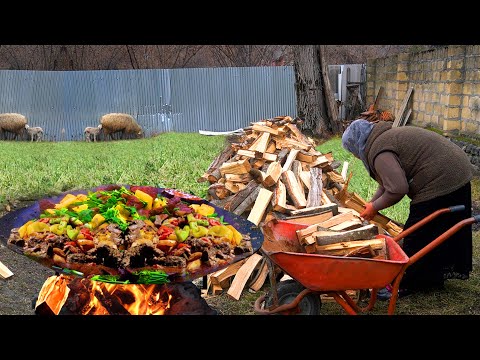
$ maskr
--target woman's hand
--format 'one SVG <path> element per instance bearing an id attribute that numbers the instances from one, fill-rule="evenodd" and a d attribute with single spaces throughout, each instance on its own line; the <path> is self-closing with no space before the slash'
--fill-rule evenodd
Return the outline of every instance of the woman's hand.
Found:
<path id="1" fill-rule="evenodd" d="M 373 204 L 370 202 L 365 204 L 365 209 L 360 215 L 362 218 L 369 221 L 373 219 L 374 217 L 378 212 L 378 211 L 374 209 Z"/>

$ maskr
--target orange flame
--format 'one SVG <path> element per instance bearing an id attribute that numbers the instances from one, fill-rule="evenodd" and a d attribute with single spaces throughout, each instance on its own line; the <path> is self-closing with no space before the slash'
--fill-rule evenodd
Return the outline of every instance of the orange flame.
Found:
<path id="1" fill-rule="evenodd" d="M 126 284 L 128 285 L 104 283 L 95 281 L 91 281 L 92 287 L 90 293 L 90 302 L 82 311 L 82 315 L 106 315 L 110 314 L 109 308 L 115 307 L 120 313 L 135 315 L 164 315 L 166 310 L 170 308 L 170 303 L 172 296 L 161 286 L 153 284 L 148 285 L 138 284 Z"/>

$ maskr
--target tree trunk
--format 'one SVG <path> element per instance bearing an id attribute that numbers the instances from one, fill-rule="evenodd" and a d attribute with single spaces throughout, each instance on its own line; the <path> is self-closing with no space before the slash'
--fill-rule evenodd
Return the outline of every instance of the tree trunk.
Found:
<path id="1" fill-rule="evenodd" d="M 296 82 L 297 106 L 298 116 L 305 121 L 301 126 L 301 129 L 306 132 L 322 138 L 328 138 L 339 131 L 337 123 L 338 117 L 331 105 L 334 99 L 330 99 L 333 95 L 329 86 L 328 76 L 322 75 L 326 72 L 327 66 L 324 59 L 323 48 L 319 45 L 295 45 L 293 50 Z"/>

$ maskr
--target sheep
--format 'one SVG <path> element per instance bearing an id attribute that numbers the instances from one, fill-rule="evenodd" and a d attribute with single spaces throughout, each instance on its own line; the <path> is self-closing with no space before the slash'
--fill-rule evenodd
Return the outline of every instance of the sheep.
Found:
<path id="1" fill-rule="evenodd" d="M 100 123 L 102 127 L 105 139 L 106 141 L 109 136 L 112 141 L 113 139 L 113 134 L 121 132 L 123 139 L 128 135 L 134 135 L 138 138 L 142 137 L 143 131 L 141 127 L 137 122 L 132 116 L 128 114 L 118 113 L 112 113 L 104 115 L 100 118 Z"/>
<path id="2" fill-rule="evenodd" d="M 34 140 L 38 142 L 42 140 L 43 138 L 44 131 L 43 130 L 41 127 L 30 127 L 27 123 L 25 126 L 25 130 L 26 129 L 31 141 L 33 142 Z"/>
<path id="3" fill-rule="evenodd" d="M 27 123 L 27 119 L 24 115 L 16 113 L 4 113 L 0 115 L 0 139 L 6 140 L 6 132 L 13 133 L 15 141 L 19 135 L 22 136 L 25 131 L 25 126 Z"/>
<path id="4" fill-rule="evenodd" d="M 92 141 L 92 136 L 93 138 L 93 142 L 96 142 L 97 138 L 97 136 L 99 136 L 102 129 L 102 124 L 101 124 L 96 127 L 86 127 L 84 131 L 85 141 L 89 142 Z"/>

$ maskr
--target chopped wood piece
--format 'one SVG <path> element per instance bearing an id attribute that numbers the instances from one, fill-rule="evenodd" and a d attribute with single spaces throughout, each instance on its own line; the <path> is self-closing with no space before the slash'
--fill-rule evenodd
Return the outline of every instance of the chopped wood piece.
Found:
<path id="1" fill-rule="evenodd" d="M 254 282 L 250 285 L 250 289 L 254 291 L 257 291 L 261 289 L 268 275 L 268 266 L 267 261 L 264 260 L 259 270 L 259 273 L 257 277 Z"/>
<path id="2" fill-rule="evenodd" d="M 289 155 L 290 149 L 288 148 L 282 148 L 280 152 L 278 154 L 277 160 L 282 166 L 284 165 L 288 155 Z"/>
<path id="3" fill-rule="evenodd" d="M 259 192 L 258 196 L 250 213 L 247 219 L 256 225 L 258 225 L 262 219 L 274 192 L 268 190 L 262 187 Z"/>
<path id="4" fill-rule="evenodd" d="M 351 253 L 354 250 L 359 250 L 364 251 L 366 246 L 368 246 L 374 251 L 380 250 L 384 247 L 385 243 L 385 238 L 379 239 L 358 240 L 354 241 L 345 241 L 337 243 L 325 245 L 316 245 L 316 253 L 321 254 L 338 256 L 355 255 Z M 376 252 L 372 257 L 377 256 Z M 369 251 L 367 249 L 367 254 Z"/>
<path id="5" fill-rule="evenodd" d="M 305 197 L 303 190 L 298 183 L 294 174 L 290 169 L 282 173 L 282 179 L 287 189 L 289 195 L 294 205 L 298 208 L 305 208 L 307 203 Z"/>
<path id="6" fill-rule="evenodd" d="M 300 150 L 295 149 L 291 149 L 289 153 L 286 161 L 282 168 L 282 172 L 285 172 L 289 170 L 299 151 Z"/>
<path id="7" fill-rule="evenodd" d="M 278 156 L 275 154 L 273 154 L 267 152 L 263 153 L 263 154 L 262 158 L 267 161 L 274 161 L 272 162 L 276 161 Z"/>
<path id="8" fill-rule="evenodd" d="M 287 212 L 286 203 L 286 188 L 282 181 L 278 179 L 277 186 L 273 192 L 272 201 L 273 210 L 278 212 L 283 213 Z"/>
<path id="9" fill-rule="evenodd" d="M 323 165 L 325 165 L 329 164 L 329 162 L 328 158 L 324 155 L 323 156 L 319 156 L 314 162 L 310 163 L 310 166 L 311 168 Z"/>
<path id="10" fill-rule="evenodd" d="M 239 300 L 242 293 L 243 289 L 251 274 L 254 270 L 260 260 L 262 260 L 262 256 L 256 253 L 255 253 L 248 257 L 246 261 L 240 268 L 237 272 L 232 282 L 230 287 L 227 292 L 228 295 L 235 300 Z"/>
<path id="11" fill-rule="evenodd" d="M 312 235 L 308 235 L 308 236 L 303 237 L 299 239 L 300 244 L 305 246 L 308 245 L 316 244 L 316 240 L 315 239 Z"/>
<path id="12" fill-rule="evenodd" d="M 307 137 L 299 130 L 295 124 L 287 124 L 286 126 L 288 127 L 297 139 L 299 141 L 306 144 L 307 145 L 311 145 L 311 143 Z"/>
<path id="13" fill-rule="evenodd" d="M 311 163 L 315 162 L 318 157 L 318 156 L 305 151 L 306 150 L 301 150 L 297 155 L 297 159 L 304 162 Z"/>
<path id="14" fill-rule="evenodd" d="M 282 143 L 291 148 L 300 150 L 304 150 L 308 151 L 312 146 L 312 144 L 306 144 L 299 141 L 294 140 L 290 138 L 285 138 Z"/>
<path id="15" fill-rule="evenodd" d="M 310 170 L 310 188 L 307 197 L 307 202 L 306 207 L 313 207 L 317 206 L 322 205 L 323 201 L 322 200 L 322 190 L 323 186 L 322 179 L 322 170 L 316 167 L 312 167 Z"/>
<path id="16" fill-rule="evenodd" d="M 255 158 L 255 152 L 253 151 L 247 150 L 243 150 L 241 149 L 237 151 L 237 155 L 244 156 L 250 158 Z"/>
<path id="17" fill-rule="evenodd" d="M 197 180 L 199 182 L 203 182 L 207 180 L 208 180 L 209 173 L 210 174 L 212 174 L 214 170 L 218 170 L 223 163 L 228 161 L 232 156 L 233 158 L 234 153 L 233 149 L 230 144 L 227 144 L 220 154 L 212 161 L 205 173 L 202 177 Z M 218 177 L 217 177 L 213 182 L 209 180 L 211 183 L 215 182 Z"/>
<path id="18" fill-rule="evenodd" d="M 302 181 L 302 182 L 305 186 L 307 188 L 308 192 L 310 192 L 311 186 L 311 178 L 310 171 L 303 171 L 303 169 L 300 173 L 300 177 Z M 307 200 L 307 206 L 309 206 L 308 201 L 308 197 Z"/>
<path id="19" fill-rule="evenodd" d="M 211 274 L 209 278 L 213 285 L 214 284 L 220 285 L 222 282 L 230 277 L 235 275 L 240 268 L 246 261 L 246 259 L 243 259 L 239 261 L 235 263 L 234 263 L 227 267 Z"/>
<path id="20" fill-rule="evenodd" d="M 253 151 L 263 153 L 265 152 L 268 146 L 270 138 L 270 133 L 266 132 L 265 132 L 260 136 L 260 140 Z M 248 150 L 252 150 L 251 148 Z"/>
<path id="21" fill-rule="evenodd" d="M 344 181 L 348 180 L 347 179 L 347 173 L 349 164 L 346 160 L 345 162 L 344 160 L 342 169 L 341 174 L 341 175 Z"/>
<path id="22" fill-rule="evenodd" d="M 231 197 L 229 201 L 224 207 L 225 210 L 233 212 L 251 193 L 252 191 L 258 187 L 258 184 L 253 180 L 251 180 L 244 189 L 238 192 L 238 193 Z"/>
<path id="23" fill-rule="evenodd" d="M 260 184 L 263 183 L 264 180 L 266 176 L 266 174 L 262 171 L 258 169 L 254 168 L 250 169 L 249 173 L 256 182 Z"/>
<path id="24" fill-rule="evenodd" d="M 260 191 L 260 186 L 257 186 L 257 187 L 253 189 L 243 201 L 243 202 L 236 207 L 232 212 L 237 215 L 241 215 L 242 214 L 247 210 L 254 204 L 257 197 Z"/>
<path id="25" fill-rule="evenodd" d="M 12 276 L 13 276 L 13 272 L 5 265 L 1 262 L 0 263 L 0 276 L 4 279 L 6 279 Z"/>
<path id="26" fill-rule="evenodd" d="M 363 225 L 362 221 L 360 219 L 356 218 L 356 219 L 349 220 L 336 225 L 329 228 L 330 230 L 335 231 L 343 231 L 350 230 L 362 227 Z"/>
<path id="27" fill-rule="evenodd" d="M 326 205 L 331 204 L 332 204 L 332 202 L 326 193 L 325 189 L 322 189 L 321 197 L 322 201 L 322 204 Z"/>
<path id="28" fill-rule="evenodd" d="M 335 215 L 339 214 L 338 213 L 338 205 L 336 204 L 329 204 L 327 205 L 323 205 L 312 207 L 305 208 L 297 210 L 291 211 L 290 214 L 292 216 L 302 216 L 320 214 L 325 212 L 330 211 Z"/>
<path id="29" fill-rule="evenodd" d="M 344 241 L 349 241 L 371 239 L 378 235 L 378 229 L 374 224 L 369 224 L 357 229 L 340 232 L 328 231 L 319 231 L 315 233 L 318 245 L 324 245 L 336 243 Z"/>
<path id="30" fill-rule="evenodd" d="M 340 224 L 354 220 L 357 220 L 361 222 L 360 218 L 355 216 L 355 215 L 350 212 L 344 213 L 340 213 L 341 208 L 337 208 L 339 209 L 339 214 L 334 216 L 331 218 L 325 221 L 318 224 L 319 227 L 328 228 L 330 228 Z"/>
<path id="31" fill-rule="evenodd" d="M 234 182 L 230 181 L 226 181 L 225 184 L 225 188 L 234 194 L 245 188 L 246 186 L 245 184 L 241 183 Z"/>
<path id="32" fill-rule="evenodd" d="M 251 166 L 247 158 L 239 161 L 225 163 L 221 165 L 220 170 L 221 174 L 224 175 L 228 173 L 229 174 L 243 174 L 248 173 L 251 168 Z"/>
<path id="33" fill-rule="evenodd" d="M 249 174 L 225 174 L 225 179 L 228 181 L 238 182 L 247 183 L 251 180 L 252 180 L 252 176 L 248 173 Z"/>
<path id="34" fill-rule="evenodd" d="M 271 163 L 270 163 L 266 172 L 266 175 L 263 181 L 264 186 L 266 187 L 270 187 L 276 184 L 278 181 L 282 173 L 282 168 L 279 162 L 275 161 Z"/>
<path id="35" fill-rule="evenodd" d="M 287 222 L 294 223 L 308 225 L 320 223 L 321 222 L 327 220 L 333 216 L 331 211 L 329 211 L 324 213 L 320 214 L 305 216 L 301 216 L 287 217 L 284 219 L 289 221 Z"/>
<path id="36" fill-rule="evenodd" d="M 278 135 L 278 130 L 272 128 L 264 125 L 254 124 L 252 127 L 253 130 L 256 131 L 263 132 L 267 132 L 274 135 Z"/>
<path id="37" fill-rule="evenodd" d="M 269 144 L 265 152 L 266 153 L 274 154 L 276 152 L 276 148 L 275 141 L 271 140 L 269 143 Z"/>

